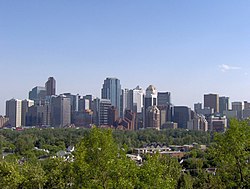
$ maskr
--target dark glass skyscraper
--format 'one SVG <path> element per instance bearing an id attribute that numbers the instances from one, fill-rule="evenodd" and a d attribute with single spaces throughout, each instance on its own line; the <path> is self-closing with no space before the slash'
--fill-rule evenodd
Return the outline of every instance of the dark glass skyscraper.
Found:
<path id="1" fill-rule="evenodd" d="M 101 96 L 102 99 L 109 99 L 111 101 L 111 105 L 117 108 L 118 112 L 122 112 L 120 110 L 121 100 L 121 96 L 122 92 L 121 87 L 120 80 L 116 78 L 106 78 L 104 81 L 104 82 L 101 93 L 102 93 Z M 121 114 L 120 116 L 122 116 Z"/>
<path id="2" fill-rule="evenodd" d="M 213 108 L 215 113 L 218 113 L 219 111 L 219 95 L 217 94 L 205 94 L 204 97 L 204 108 L 206 107 Z"/>
<path id="3" fill-rule="evenodd" d="M 46 93 L 46 89 L 45 87 L 37 86 L 33 88 L 29 93 L 29 98 L 30 100 L 34 100 L 36 106 L 37 105 L 44 104 L 45 102 Z"/>
<path id="4" fill-rule="evenodd" d="M 190 108 L 189 108 L 185 106 L 174 106 L 174 117 L 173 121 L 177 123 L 178 123 L 178 128 L 188 129 L 187 128 L 187 122 L 191 120 L 191 112 Z"/>
<path id="5" fill-rule="evenodd" d="M 223 112 L 227 110 L 229 110 L 229 97 L 226 97 L 222 96 L 224 97 L 219 97 L 219 112 L 222 116 L 223 114 Z"/>
<path id="6" fill-rule="evenodd" d="M 45 84 L 47 94 L 45 95 L 50 96 L 57 94 L 56 93 L 56 81 L 53 77 L 49 77 L 47 82 Z"/>
<path id="7" fill-rule="evenodd" d="M 171 93 L 169 92 L 158 92 L 157 99 L 157 105 L 160 106 L 166 106 L 171 104 Z"/>
<path id="8" fill-rule="evenodd" d="M 63 127 L 67 126 L 71 124 L 71 111 L 70 98 L 69 98 L 64 95 L 59 95 L 61 96 L 54 97 L 52 98 L 51 103 L 51 110 L 52 122 L 52 126 L 59 127 Z"/>

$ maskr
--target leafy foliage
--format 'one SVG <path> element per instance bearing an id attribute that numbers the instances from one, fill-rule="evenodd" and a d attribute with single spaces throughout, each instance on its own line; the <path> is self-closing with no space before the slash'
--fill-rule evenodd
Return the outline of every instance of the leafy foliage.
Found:
<path id="1" fill-rule="evenodd" d="M 150 188 L 201 188 L 205 189 L 244 188 L 250 188 L 250 128 L 248 122 L 240 122 L 235 120 L 231 120 L 231 127 L 224 133 L 218 134 L 181 130 L 171 130 L 157 131 L 153 130 L 131 131 L 114 131 L 107 129 L 102 129 L 94 128 L 89 130 L 85 129 L 47 129 L 43 130 L 31 129 L 22 132 L 3 130 L 0 131 L 0 148 L 4 154 L 10 154 L 0 159 L 0 186 L 5 189 L 26 188 L 112 188 L 135 188 L 139 189 Z M 206 144 L 210 144 L 210 146 L 206 151 L 202 151 L 196 148 L 186 154 L 181 163 L 176 159 L 169 156 L 159 154 L 147 155 L 140 166 L 125 155 L 131 148 L 138 147 L 150 142 L 156 142 L 168 144 L 189 144 L 195 142 Z M 70 145 L 76 147 L 76 151 L 67 159 L 58 157 L 54 157 L 59 150 L 63 150 Z M 48 149 L 49 153 L 43 150 Z"/>

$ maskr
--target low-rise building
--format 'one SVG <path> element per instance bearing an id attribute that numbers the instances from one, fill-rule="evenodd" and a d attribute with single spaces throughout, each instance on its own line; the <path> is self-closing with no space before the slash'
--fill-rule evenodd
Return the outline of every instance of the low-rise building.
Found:
<path id="1" fill-rule="evenodd" d="M 7 126 L 9 122 L 9 118 L 8 117 L 0 116 L 0 128 Z"/>
<path id="2" fill-rule="evenodd" d="M 227 120 L 226 116 L 214 115 L 213 114 L 210 118 L 209 123 L 209 129 L 210 131 L 221 132 L 225 132 L 227 128 Z"/>

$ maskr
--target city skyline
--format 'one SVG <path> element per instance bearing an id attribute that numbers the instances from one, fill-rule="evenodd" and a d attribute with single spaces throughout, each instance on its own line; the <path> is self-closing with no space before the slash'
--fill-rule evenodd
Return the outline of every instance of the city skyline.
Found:
<path id="1" fill-rule="evenodd" d="M 0 115 L 5 115 L 5 102 L 11 98 L 24 99 L 28 98 L 28 92 L 35 86 L 44 86 L 44 81 L 52 75 L 57 81 L 57 94 L 69 92 L 82 95 L 91 94 L 97 97 L 101 97 L 101 88 L 103 81 L 106 77 L 115 77 L 120 79 L 122 88 L 134 89 L 138 84 L 145 90 L 151 84 L 155 86 L 158 91 L 171 91 L 172 102 L 176 105 L 187 105 L 193 109 L 193 104 L 197 102 L 203 102 L 203 94 L 213 93 L 230 97 L 230 101 L 239 101 L 250 100 L 250 95 L 247 91 L 250 65 L 249 60 L 250 40 L 249 36 L 250 24 L 250 1 L 216 1 L 202 2 L 193 0 L 188 2 L 180 1 L 160 1 L 153 3 L 149 1 L 123 2 L 110 1 L 105 3 L 101 1 L 89 2 L 48 1 L 36 2 L 4 1 L 0 2 L 0 20 L 0 61 L 1 71 L 0 78 L 2 82 L 0 100 Z"/>
<path id="2" fill-rule="evenodd" d="M 248 102 L 248 100 L 231 100 L 230 96 L 226 97 L 217 93 L 210 93 L 212 92 L 208 93 L 201 94 L 201 101 L 196 101 L 189 105 L 187 104 L 175 104 L 172 100 L 170 101 L 170 95 L 168 100 L 167 98 L 163 99 L 171 102 L 170 103 L 174 106 L 185 106 L 193 110 L 195 110 L 194 106 L 198 103 L 199 105 L 200 103 L 202 108 L 209 107 L 205 104 L 205 100 L 206 96 L 213 95 L 211 96 L 217 95 L 218 98 L 224 98 L 228 98 L 228 108 L 226 109 L 232 109 L 232 107 L 233 103 L 237 103 L 241 102 L 243 106 L 243 103 Z M 78 95 L 79 97 L 83 97 L 87 95 L 93 95 L 94 100 L 95 98 L 100 99 L 107 100 L 107 99 L 111 100 L 108 98 L 102 98 L 102 90 L 104 85 L 103 84 L 100 88 L 100 92 L 99 97 L 97 94 L 96 96 L 91 93 L 85 94 L 75 93 L 69 92 L 71 91 L 65 92 L 63 92 L 55 93 L 55 97 L 58 97 L 62 95 L 67 96 L 67 94 L 71 95 Z M 46 86 L 45 88 L 42 84 L 40 85 L 33 86 L 31 90 L 27 92 L 27 97 L 25 98 L 17 98 L 13 97 L 8 99 L 7 98 L 4 104 L 4 110 L 3 114 L 0 114 L 0 115 L 4 116 L 6 111 L 5 106 L 7 101 L 16 100 L 34 100 L 31 98 L 29 98 L 31 92 L 38 87 L 40 88 L 44 88 L 46 93 Z M 172 99 L 172 95 L 171 91 L 163 91 L 161 90 L 159 91 L 156 86 L 150 85 L 146 88 L 141 88 L 144 94 L 144 97 L 146 100 L 147 96 L 147 90 L 151 87 L 155 88 L 156 92 L 156 96 L 160 94 L 166 94 L 171 95 L 171 99 Z M 104 82 L 111 78 L 111 79 L 118 80 L 120 84 L 120 82 L 119 78 L 112 77 L 106 77 L 104 80 Z M 123 89 L 130 90 L 134 90 L 141 86 L 137 85 L 137 87 L 135 88 L 121 88 L 123 91 Z M 55 80 L 56 78 L 50 76 L 49 79 L 53 78 Z M 217 105 L 219 105 L 219 99 L 218 100 Z M 38 104 L 41 103 L 40 101 L 36 103 Z M 43 84 L 46 85 L 47 81 Z M 145 106 L 146 106 L 146 104 L 142 105 Z M 218 112 L 220 111 L 216 111 L 214 112 Z M 57 90 L 57 88 L 54 89 Z"/>

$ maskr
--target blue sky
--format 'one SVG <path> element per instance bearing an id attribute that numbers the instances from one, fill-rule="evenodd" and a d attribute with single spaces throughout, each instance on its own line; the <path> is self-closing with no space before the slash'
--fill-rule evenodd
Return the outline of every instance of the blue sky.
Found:
<path id="1" fill-rule="evenodd" d="M 250 1 L 246 0 L 239 1 L 235 0 L 211 0 L 207 1 L 193 0 L 160 0 L 156 1 L 144 0 L 99 1 L 95 0 L 87 1 L 78 0 L 70 1 L 62 0 L 24 1 L 12 0 L 0 0 L 0 65 L 1 69 L 0 78 L 1 82 L 0 99 L 0 114 L 4 114 L 5 106 L 5 101 L 13 97 L 20 99 L 27 98 L 28 91 L 35 86 L 44 84 L 49 76 L 54 76 L 57 81 L 57 93 L 67 92 L 100 96 L 100 89 L 104 79 L 108 77 L 116 77 L 121 80 L 122 88 L 133 88 L 139 85 L 145 88 L 152 83 L 160 91 L 172 91 L 172 102 L 177 105 L 187 105 L 193 107 L 194 102 L 202 102 L 204 93 L 216 93 L 230 97 L 231 101 L 237 101 L 250 100 L 250 93 L 248 92 L 250 68 Z"/>

